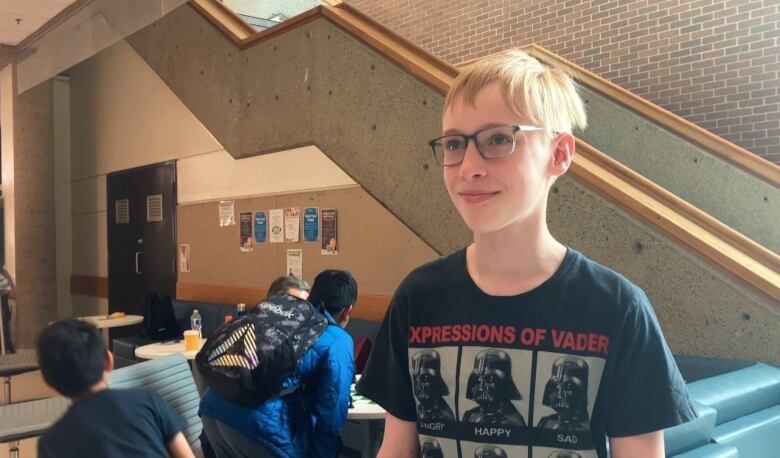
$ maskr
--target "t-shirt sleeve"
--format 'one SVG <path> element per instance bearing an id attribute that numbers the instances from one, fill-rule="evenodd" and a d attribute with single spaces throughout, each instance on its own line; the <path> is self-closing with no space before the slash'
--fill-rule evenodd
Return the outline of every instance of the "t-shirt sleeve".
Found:
<path id="1" fill-rule="evenodd" d="M 610 384 L 610 398 L 606 432 L 609 437 L 624 437 L 642 434 L 660 430 L 692 420 L 696 415 L 685 383 L 663 336 L 660 326 L 649 301 L 642 291 L 637 289 L 635 300 L 628 312 L 619 334 L 619 339 L 615 348 L 617 352 L 613 378 Z"/>
<path id="2" fill-rule="evenodd" d="M 151 401 L 154 407 L 154 412 L 156 412 L 156 419 L 158 427 L 161 431 L 164 442 L 167 445 L 178 433 L 183 431 L 184 423 L 181 417 L 157 392 L 149 390 Z"/>
<path id="3" fill-rule="evenodd" d="M 411 387 L 411 381 L 408 368 L 408 298 L 403 283 L 396 292 L 386 313 L 370 355 L 357 387 L 358 393 L 372 400 L 382 406 L 390 414 L 402 420 L 411 421 L 416 421 L 416 409 Z"/>

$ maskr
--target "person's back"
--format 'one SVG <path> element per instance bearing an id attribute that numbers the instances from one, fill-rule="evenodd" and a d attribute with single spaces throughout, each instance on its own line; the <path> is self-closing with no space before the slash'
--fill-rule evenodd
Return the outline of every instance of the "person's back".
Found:
<path id="1" fill-rule="evenodd" d="M 113 368 L 113 357 L 105 348 L 100 332 L 91 324 L 76 319 L 53 323 L 40 336 L 38 342 L 38 357 L 44 380 L 59 393 L 70 398 L 74 404 L 38 441 L 38 457 L 75 457 L 93 456 L 110 457 L 194 457 L 182 433 L 183 423 L 179 415 L 154 391 L 145 389 L 111 390 L 107 384 L 107 375 Z"/>
<path id="2" fill-rule="evenodd" d="M 60 420 L 48 430 L 38 443 L 40 457 L 85 457 L 89 456 L 112 457 L 170 457 L 169 451 L 166 446 L 181 429 L 181 422 L 175 417 L 163 413 L 169 408 L 162 399 L 152 391 L 144 389 L 115 390 L 107 389 L 91 395 L 74 404 Z"/>
<path id="3" fill-rule="evenodd" d="M 342 271 L 325 271 L 316 277 L 309 300 L 329 319 L 327 328 L 299 360 L 294 374 L 284 382 L 283 389 L 299 387 L 294 393 L 272 399 L 256 406 L 247 406 L 229 401 L 209 388 L 204 394 L 200 409 L 207 438 L 217 457 L 261 457 L 276 456 L 293 458 L 303 456 L 336 457 L 340 448 L 340 428 L 346 420 L 350 387 L 354 372 L 352 339 L 344 329 L 357 296 L 357 284 L 349 273 Z M 306 290 L 291 283 L 287 287 Z M 276 295 L 281 291 L 274 288 Z"/>

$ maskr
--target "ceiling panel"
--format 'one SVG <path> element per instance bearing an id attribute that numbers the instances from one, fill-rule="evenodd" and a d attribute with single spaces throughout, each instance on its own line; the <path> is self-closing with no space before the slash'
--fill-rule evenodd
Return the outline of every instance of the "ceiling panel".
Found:
<path id="1" fill-rule="evenodd" d="M 76 0 L 0 0 L 0 44 L 15 45 L 32 33 Z M 22 19 L 17 25 L 16 19 Z"/>

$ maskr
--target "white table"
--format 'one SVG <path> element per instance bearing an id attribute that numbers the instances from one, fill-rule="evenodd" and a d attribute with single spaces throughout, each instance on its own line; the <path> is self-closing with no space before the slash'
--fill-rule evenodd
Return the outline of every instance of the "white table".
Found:
<path id="1" fill-rule="evenodd" d="M 184 339 L 179 340 L 175 340 L 155 343 L 139 347 L 135 349 L 135 355 L 137 358 L 148 359 L 156 359 L 165 357 L 177 353 L 183 354 L 186 359 L 193 360 L 198 352 L 202 347 L 206 340 L 201 338 L 198 345 L 198 350 L 194 351 L 184 351 Z"/>
<path id="2" fill-rule="evenodd" d="M 361 431 L 361 457 L 366 458 L 375 456 L 379 443 L 379 435 L 381 425 L 386 413 L 385 409 L 376 403 L 356 393 L 355 388 L 355 383 L 351 387 L 351 392 L 352 406 L 348 411 L 347 419 L 358 423 Z M 359 380 L 360 376 L 358 373 L 355 380 Z"/>
<path id="3" fill-rule="evenodd" d="M 115 318 L 105 315 L 97 315 L 93 316 L 78 317 L 80 320 L 87 321 L 91 323 L 100 329 L 103 329 L 133 325 L 141 323 L 144 321 L 144 317 L 140 315 L 125 315 L 121 317 Z"/>

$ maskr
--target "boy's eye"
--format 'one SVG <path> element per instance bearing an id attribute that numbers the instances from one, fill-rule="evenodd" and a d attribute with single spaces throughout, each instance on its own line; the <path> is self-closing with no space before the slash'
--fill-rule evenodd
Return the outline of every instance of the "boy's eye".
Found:
<path id="1" fill-rule="evenodd" d="M 452 138 L 450 139 L 445 139 L 444 146 L 447 151 L 459 151 L 465 149 L 465 143 L 463 139 L 457 138 Z"/>
<path id="2" fill-rule="evenodd" d="M 490 137 L 488 141 L 488 145 L 493 145 L 500 146 L 512 143 L 512 139 L 509 135 L 499 133 L 495 133 Z"/>

